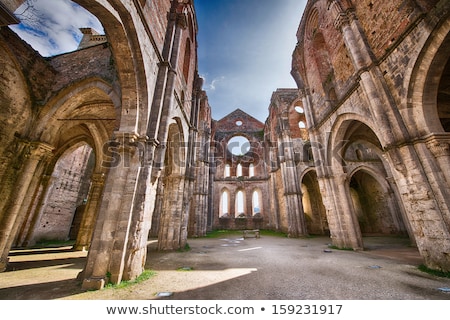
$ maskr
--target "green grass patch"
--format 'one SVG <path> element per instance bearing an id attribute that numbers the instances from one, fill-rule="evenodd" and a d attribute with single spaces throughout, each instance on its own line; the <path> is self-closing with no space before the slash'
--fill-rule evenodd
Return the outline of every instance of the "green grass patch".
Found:
<path id="1" fill-rule="evenodd" d="M 126 288 L 133 285 L 140 283 L 149 279 L 154 276 L 157 272 L 150 270 L 145 270 L 142 274 L 137 277 L 136 279 L 127 281 L 122 281 L 118 284 L 115 284 L 109 283 L 105 285 L 105 289 L 119 289 Z"/>
<path id="2" fill-rule="evenodd" d="M 72 246 L 75 244 L 75 240 L 65 240 L 67 241 L 61 240 L 43 240 L 38 242 L 31 248 L 55 248 L 59 247 Z"/>
<path id="3" fill-rule="evenodd" d="M 445 272 L 438 270 L 431 269 L 425 266 L 425 265 L 421 265 L 417 268 L 421 271 L 429 274 L 435 276 L 439 277 L 450 278 L 450 272 Z"/>
<path id="4" fill-rule="evenodd" d="M 183 248 L 181 248 L 177 249 L 177 252 L 187 252 L 191 250 L 190 246 L 187 242 Z"/>

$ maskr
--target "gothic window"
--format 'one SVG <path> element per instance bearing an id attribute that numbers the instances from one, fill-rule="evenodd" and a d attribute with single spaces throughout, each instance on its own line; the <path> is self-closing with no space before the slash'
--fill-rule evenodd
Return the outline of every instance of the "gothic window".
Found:
<path id="1" fill-rule="evenodd" d="M 231 176 L 231 168 L 229 164 L 226 164 L 224 170 L 224 177 L 226 178 Z"/>
<path id="2" fill-rule="evenodd" d="M 229 214 L 229 191 L 226 189 L 224 189 L 221 194 L 220 201 L 220 205 L 219 216 L 221 217 L 228 216 Z"/>
<path id="3" fill-rule="evenodd" d="M 254 170 L 254 166 L 255 165 L 251 164 L 249 166 L 249 177 L 253 177 L 255 174 Z"/>
<path id="4" fill-rule="evenodd" d="M 239 190 L 236 195 L 236 216 L 239 217 L 245 217 L 245 201 L 244 192 L 241 190 Z"/>
<path id="5" fill-rule="evenodd" d="M 238 177 L 242 177 L 243 175 L 242 163 L 241 165 L 240 162 L 237 166 L 236 172 L 236 176 Z"/>
<path id="6" fill-rule="evenodd" d="M 261 192 L 258 188 L 256 191 L 255 189 L 252 195 L 252 205 L 253 215 L 260 215 L 261 213 Z"/>
<path id="7" fill-rule="evenodd" d="M 189 39 L 188 38 L 186 45 L 184 58 L 183 67 L 183 73 L 186 83 L 188 82 L 190 67 L 191 52 L 190 43 Z"/>

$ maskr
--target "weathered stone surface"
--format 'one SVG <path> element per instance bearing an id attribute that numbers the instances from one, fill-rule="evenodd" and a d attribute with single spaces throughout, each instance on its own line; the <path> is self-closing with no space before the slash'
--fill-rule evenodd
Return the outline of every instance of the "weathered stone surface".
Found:
<path id="1" fill-rule="evenodd" d="M 157 236 L 159 250 L 184 249 L 189 237 L 202 237 L 211 229 L 267 229 L 285 232 L 292 238 L 312 234 L 329 235 L 334 246 L 364 250 L 363 235 L 406 236 L 417 246 L 428 267 L 450 272 L 450 115 L 449 80 L 450 26 L 448 1 L 392 1 L 387 4 L 374 1 L 324 0 L 309 1 L 297 32 L 298 44 L 293 50 L 292 74 L 299 88 L 275 89 L 268 104 L 269 116 L 264 124 L 239 109 L 217 121 L 211 120 L 211 108 L 197 71 L 197 28 L 193 1 L 109 1 L 109 7 L 102 6 L 103 1 L 77 0 L 79 4 L 98 16 L 107 34 L 96 39 L 107 42 L 45 59 L 6 28 L 0 29 L 0 198 L 0 270 L 5 270 L 11 246 L 26 246 L 41 240 L 76 239 L 75 250 L 89 250 L 86 266 L 79 276 L 85 288 L 101 289 L 107 281 L 116 282 L 135 278 L 144 270 L 148 236 Z M 250 148 L 234 155 L 228 148 L 229 140 L 237 136 L 248 138 Z M 12 11 L 22 1 L 1 1 Z"/>

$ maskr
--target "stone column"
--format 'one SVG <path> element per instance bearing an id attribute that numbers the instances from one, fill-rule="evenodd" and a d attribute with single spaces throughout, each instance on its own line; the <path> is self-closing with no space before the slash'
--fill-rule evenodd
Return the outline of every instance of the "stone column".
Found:
<path id="1" fill-rule="evenodd" d="M 282 129 L 282 137 L 280 147 L 280 166 L 284 192 L 284 200 L 286 204 L 286 212 L 288 220 L 288 236 L 292 237 L 307 236 L 307 229 L 305 217 L 303 210 L 301 186 L 300 186 L 294 159 L 293 143 L 290 138 L 290 133 L 288 129 L 287 119 L 282 118 L 280 121 L 287 123 L 281 125 Z"/>
<path id="2" fill-rule="evenodd" d="M 334 244 L 342 248 L 351 248 L 355 250 L 363 250 L 363 242 L 359 224 L 349 192 L 349 183 L 346 172 L 341 174 L 338 174 L 333 177 L 331 182 L 334 186 L 334 198 L 336 211 L 334 212 L 335 218 L 339 220 L 339 229 L 342 235 L 338 238 L 332 238 Z"/>
<path id="3" fill-rule="evenodd" d="M 20 176 L 16 182 L 15 191 L 16 189 L 15 195 L 10 201 L 0 222 L 0 271 L 5 271 L 8 260 L 8 253 L 18 230 L 26 212 L 23 207 L 23 205 L 26 200 L 34 190 L 30 190 L 30 186 L 34 178 L 42 174 L 43 166 L 40 166 L 51 154 L 53 147 L 47 144 L 39 142 L 32 142 L 27 145 L 28 150 Z"/>
<path id="4" fill-rule="evenodd" d="M 179 174 L 173 174 L 164 178 L 165 190 L 164 195 L 162 212 L 161 213 L 160 226 L 158 238 L 158 250 L 176 250 L 184 247 L 187 239 L 181 238 L 181 233 L 184 223 L 182 206 L 183 202 L 184 176 Z"/>
<path id="5" fill-rule="evenodd" d="M 89 191 L 88 200 L 83 215 L 79 231 L 77 237 L 73 250 L 88 250 L 90 245 L 93 232 L 95 224 L 98 214 L 99 206 L 101 202 L 101 198 L 106 177 L 104 173 L 93 173 L 91 180 L 91 186 Z"/>
<path id="6" fill-rule="evenodd" d="M 83 279 L 83 289 L 102 289 L 107 280 L 118 284 L 122 279 L 124 269 L 129 272 L 128 267 L 125 262 L 128 240 L 132 223 L 136 223 L 132 219 L 135 210 L 143 208 L 144 198 L 136 191 L 140 183 L 147 187 L 146 182 L 141 180 L 141 165 L 142 155 L 136 142 L 138 138 L 133 134 L 116 133 L 116 137 L 121 137 L 120 141 L 113 142 L 115 154 L 118 160 L 110 170 L 105 183 L 104 191 L 89 251 L 85 268 L 80 275 Z"/>
<path id="7" fill-rule="evenodd" d="M 44 208 L 43 204 L 45 204 L 52 190 L 51 186 L 52 186 L 54 178 L 50 175 L 44 175 L 41 177 L 40 186 L 41 192 L 40 196 L 36 197 L 36 203 L 33 207 L 28 213 L 27 220 L 29 221 L 26 226 L 25 225 L 22 232 L 22 239 L 19 239 L 18 245 L 26 246 L 33 245 L 35 241 L 32 239 L 34 231 L 36 224 L 40 220 L 43 208 Z"/>

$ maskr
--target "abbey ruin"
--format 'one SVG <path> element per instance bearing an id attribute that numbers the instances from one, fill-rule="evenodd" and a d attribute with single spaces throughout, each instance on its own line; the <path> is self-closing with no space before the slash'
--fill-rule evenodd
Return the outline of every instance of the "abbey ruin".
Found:
<path id="1" fill-rule="evenodd" d="M 417 247 L 428 268 L 450 272 L 450 0 L 308 0 L 304 13 L 298 13 L 297 47 L 292 48 L 292 73 L 298 88 L 275 88 L 267 107 L 269 116 L 264 124 L 238 108 L 223 119 L 211 119 L 211 107 L 197 68 L 197 22 L 193 0 L 73 0 L 97 17 L 104 27 L 105 36 L 87 28 L 81 30 L 84 36 L 77 51 L 46 58 L 41 56 L 7 27 L 20 21 L 12 14 L 24 0 L 0 0 L 0 270 L 6 270 L 10 248 L 31 246 L 42 240 L 74 240 L 74 250 L 88 250 L 86 265 L 79 277 L 85 289 L 101 289 L 107 280 L 115 283 L 134 278 L 143 272 L 148 238 L 157 237 L 159 250 L 183 249 L 190 237 L 204 237 L 208 231 L 223 229 L 264 229 L 285 232 L 290 238 L 325 234 L 336 247 L 363 251 L 365 235 L 406 236 Z"/>

